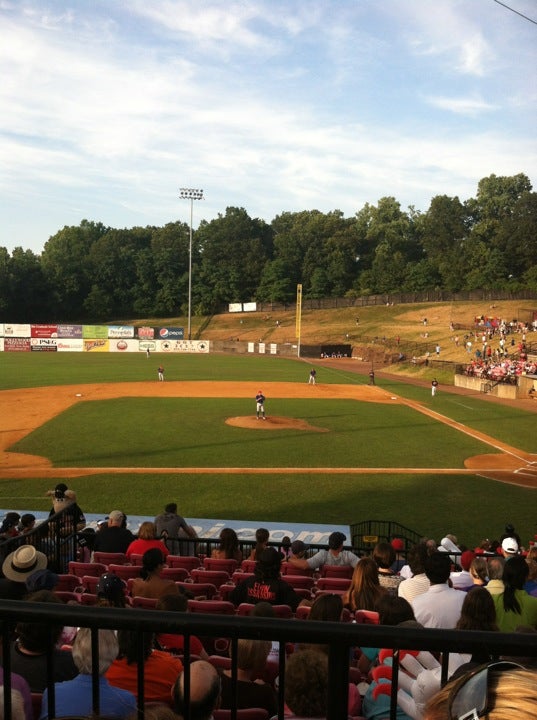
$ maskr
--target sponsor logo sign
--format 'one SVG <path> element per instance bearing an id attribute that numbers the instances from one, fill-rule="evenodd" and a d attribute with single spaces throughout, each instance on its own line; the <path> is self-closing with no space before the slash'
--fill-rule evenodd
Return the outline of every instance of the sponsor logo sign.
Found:
<path id="1" fill-rule="evenodd" d="M 162 352 L 200 353 L 208 353 L 210 345 L 208 341 L 171 340 L 160 341 L 158 349 Z"/>
<path id="2" fill-rule="evenodd" d="M 154 340 L 141 340 L 140 339 L 138 348 L 140 352 L 141 351 L 145 352 L 148 350 L 151 352 L 155 352 L 157 349 L 157 342 Z"/>
<path id="3" fill-rule="evenodd" d="M 4 351 L 9 352 L 25 352 L 30 351 L 30 338 L 9 337 L 4 338 Z"/>
<path id="4" fill-rule="evenodd" d="M 108 339 L 96 338 L 98 339 L 85 339 L 84 341 L 83 350 L 86 352 L 107 352 L 109 348 L 109 344 Z"/>
<path id="5" fill-rule="evenodd" d="M 139 338 L 148 339 L 153 339 L 155 335 L 155 329 L 152 327 L 145 326 L 137 328 L 137 334 Z"/>
<path id="6" fill-rule="evenodd" d="M 137 352 L 139 349 L 139 341 L 136 339 L 128 339 L 123 338 L 119 339 L 109 339 L 109 352 Z"/>
<path id="7" fill-rule="evenodd" d="M 82 325 L 78 325 L 58 324 L 58 337 L 63 338 L 82 338 Z"/>
<path id="8" fill-rule="evenodd" d="M 4 324 L 4 333 L 5 337 L 10 337 L 29 338 L 31 335 L 31 329 L 30 324 Z"/>
<path id="9" fill-rule="evenodd" d="M 42 324 L 31 324 L 31 338 L 56 338 L 58 335 L 58 325 Z"/>
<path id="10" fill-rule="evenodd" d="M 158 335 L 161 340 L 183 340 L 184 336 L 184 328 L 171 328 L 165 327 L 158 330 Z"/>
<path id="11" fill-rule="evenodd" d="M 79 352 L 83 351 L 83 342 L 82 338 L 62 338 L 57 340 L 57 352 Z"/>
<path id="12" fill-rule="evenodd" d="M 90 325 L 83 325 L 82 332 L 83 338 L 92 339 L 108 339 L 108 326 Z"/>
<path id="13" fill-rule="evenodd" d="M 108 331 L 108 337 L 112 339 L 121 338 L 134 338 L 134 326 L 109 326 Z"/>
<path id="14" fill-rule="evenodd" d="M 31 344 L 31 349 L 33 352 L 38 351 L 42 351 L 55 352 L 57 349 L 57 338 L 32 338 L 30 342 Z"/>

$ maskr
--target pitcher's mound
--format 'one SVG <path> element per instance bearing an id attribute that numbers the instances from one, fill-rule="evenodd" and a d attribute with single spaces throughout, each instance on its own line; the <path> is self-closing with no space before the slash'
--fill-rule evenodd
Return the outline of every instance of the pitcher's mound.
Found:
<path id="1" fill-rule="evenodd" d="M 266 420 L 258 419 L 254 416 L 240 416 L 227 418 L 225 422 L 230 425 L 243 428 L 259 430 L 276 430 L 287 429 L 302 430 L 314 432 L 328 432 L 328 429 L 310 425 L 307 421 L 283 416 L 267 416 Z"/>

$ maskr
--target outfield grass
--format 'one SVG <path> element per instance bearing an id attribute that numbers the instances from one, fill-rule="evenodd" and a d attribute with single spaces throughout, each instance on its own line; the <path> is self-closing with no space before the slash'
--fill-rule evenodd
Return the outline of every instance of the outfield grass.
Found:
<path id="1" fill-rule="evenodd" d="M 271 413 L 303 418 L 316 425 L 330 428 L 328 433 L 285 431 L 255 432 L 224 425 L 224 416 L 252 414 L 251 400 L 129 399 L 80 403 L 22 440 L 16 449 L 48 456 L 61 465 L 215 466 L 386 467 L 459 467 L 468 455 L 494 452 L 491 448 L 405 407 L 346 401 L 278 400 L 277 410 L 271 405 Z M 293 475 L 216 474 L 156 475 L 149 473 L 137 475 L 99 475 L 73 478 L 70 482 L 85 512 L 105 513 L 118 506 L 129 515 L 155 515 L 170 500 L 176 500 L 186 517 L 208 517 L 267 521 L 348 524 L 371 519 L 393 520 L 436 538 L 453 531 L 465 544 L 500 535 L 506 522 L 512 522 L 527 542 L 535 530 L 535 492 L 473 476 L 435 474 Z M 159 360 L 165 361 L 167 379 L 192 380 L 306 381 L 308 365 L 294 360 L 262 356 L 156 355 L 148 360 L 144 355 L 0 353 L 0 385 L 2 389 L 52 385 L 155 380 Z M 530 412 L 441 391 L 433 400 L 429 389 L 379 378 L 378 384 L 391 392 L 418 401 L 447 416 L 529 452 L 535 452 L 535 415 Z M 5 508 L 45 510 L 51 506 L 44 493 L 57 482 L 53 479 L 4 480 L 0 484 L 0 502 Z M 322 367 L 321 382 L 361 384 L 368 378 Z"/>

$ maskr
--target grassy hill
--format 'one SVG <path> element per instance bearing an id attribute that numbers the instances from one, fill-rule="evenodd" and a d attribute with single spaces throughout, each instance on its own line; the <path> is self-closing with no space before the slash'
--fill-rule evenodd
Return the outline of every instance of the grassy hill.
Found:
<path id="1" fill-rule="evenodd" d="M 502 318 L 508 321 L 515 319 L 528 322 L 537 310 L 537 300 L 514 301 L 476 301 L 369 306 L 319 310 L 302 310 L 301 345 L 348 343 L 353 345 L 353 356 L 368 356 L 367 349 L 375 345 L 377 358 L 385 353 L 396 355 L 400 350 L 409 360 L 413 355 L 423 356 L 428 350 L 435 360 L 465 363 L 470 358 L 464 346 L 464 336 L 473 332 L 475 318 L 481 316 Z M 296 318 L 294 309 L 289 311 L 228 313 L 205 317 L 192 317 L 192 337 L 207 340 L 234 340 L 283 344 L 296 342 Z M 187 318 L 179 317 L 164 321 L 155 318 L 142 321 L 150 324 L 187 326 Z M 427 370 L 397 364 L 390 367 L 393 372 L 427 375 Z M 441 347 L 440 355 L 436 359 L 435 348 L 437 344 Z M 422 321 L 427 318 L 427 325 Z"/>

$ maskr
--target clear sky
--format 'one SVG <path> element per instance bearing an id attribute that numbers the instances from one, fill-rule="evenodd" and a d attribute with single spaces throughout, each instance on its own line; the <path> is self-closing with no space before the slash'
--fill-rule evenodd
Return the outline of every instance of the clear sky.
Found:
<path id="1" fill-rule="evenodd" d="M 206 199 L 194 202 L 194 227 L 202 218 L 210 220 L 230 206 L 244 207 L 250 215 L 270 221 L 283 211 L 339 209 L 348 217 L 384 196 L 394 196 L 403 206 L 426 210 L 435 194 L 474 198 L 480 178 L 524 172 L 537 183 L 537 26 L 491 0 L 35 0 L 0 0 L 0 245 L 12 250 L 16 245 L 40 253 L 46 240 L 65 225 L 78 225 L 84 217 L 116 228 L 164 224 L 190 218 L 190 201 L 179 200 L 179 187 L 203 188 Z M 508 5 L 537 21 L 537 0 L 505 0 Z"/>

